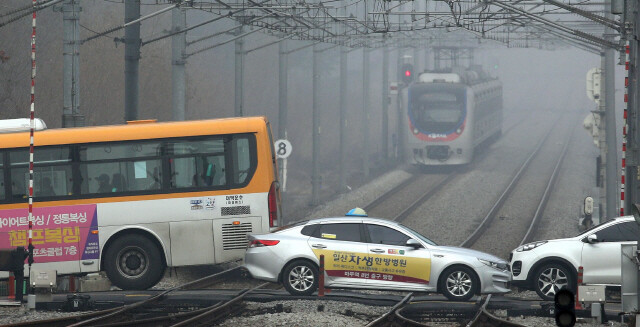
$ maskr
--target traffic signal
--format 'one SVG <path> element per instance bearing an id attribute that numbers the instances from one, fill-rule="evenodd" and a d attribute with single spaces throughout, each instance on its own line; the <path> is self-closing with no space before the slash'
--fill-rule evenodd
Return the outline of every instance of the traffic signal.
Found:
<path id="1" fill-rule="evenodd" d="M 408 63 L 404 63 L 406 64 L 403 64 L 400 71 L 401 75 L 400 78 L 404 83 L 405 84 L 410 84 L 413 80 L 413 65 Z"/>
<path id="2" fill-rule="evenodd" d="M 557 326 L 564 327 L 570 327 L 574 326 L 576 321 L 575 304 L 575 295 L 570 290 L 566 289 L 560 289 L 555 295 L 555 319 Z"/>

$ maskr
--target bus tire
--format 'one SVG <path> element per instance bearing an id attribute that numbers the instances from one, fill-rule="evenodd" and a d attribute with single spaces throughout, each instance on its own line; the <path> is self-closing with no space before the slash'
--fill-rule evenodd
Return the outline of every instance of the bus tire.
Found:
<path id="1" fill-rule="evenodd" d="M 114 285 L 124 290 L 145 290 L 157 284 L 164 275 L 165 265 L 163 261 L 161 252 L 157 245 L 147 237 L 135 234 L 129 234 L 117 238 L 105 251 L 105 259 L 104 263 L 107 276 Z"/>

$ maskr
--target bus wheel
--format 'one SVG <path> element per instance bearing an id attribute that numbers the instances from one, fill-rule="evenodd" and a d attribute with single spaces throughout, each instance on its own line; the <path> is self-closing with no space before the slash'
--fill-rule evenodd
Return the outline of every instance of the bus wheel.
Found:
<path id="1" fill-rule="evenodd" d="M 147 289 L 157 284 L 163 276 L 165 268 L 160 249 L 150 240 L 146 237 L 138 235 L 130 234 L 118 238 L 106 249 L 104 263 L 106 273 L 111 282 L 116 286 L 124 290 L 142 290 Z"/>

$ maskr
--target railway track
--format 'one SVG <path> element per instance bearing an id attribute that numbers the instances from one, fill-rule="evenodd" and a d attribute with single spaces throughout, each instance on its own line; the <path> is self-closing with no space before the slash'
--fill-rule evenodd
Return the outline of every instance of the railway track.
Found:
<path id="1" fill-rule="evenodd" d="M 431 321 L 433 316 L 439 314 L 434 312 L 430 312 L 413 308 L 411 302 L 414 293 L 409 293 L 388 311 L 371 321 L 366 327 L 395 327 L 399 326 L 416 327 L 430 326 L 430 324 L 421 321 Z M 491 295 L 482 298 L 478 303 L 482 303 L 475 314 L 470 314 L 468 318 L 461 318 L 457 316 L 446 318 L 443 320 L 454 320 L 462 326 L 473 327 L 523 327 L 523 326 L 503 319 L 494 315 L 486 309 L 491 301 Z M 446 311 L 439 315 L 447 316 Z"/>
<path id="2" fill-rule="evenodd" d="M 530 163 L 534 160 L 539 153 L 542 146 L 546 143 L 554 128 L 552 127 L 542 140 L 538 144 L 526 160 L 524 161 L 507 186 L 498 198 L 492 207 L 477 227 L 459 246 L 470 247 L 474 246 L 481 236 L 486 236 L 485 234 L 491 226 L 500 211 L 504 206 L 507 200 L 511 197 L 514 190 L 529 167 Z M 543 192 L 534 213 L 528 221 L 528 227 L 526 232 L 520 241 L 519 246 L 532 240 L 539 222 L 545 209 L 554 185 L 558 179 L 560 169 L 567 152 L 569 144 L 573 136 L 575 129 L 575 124 L 566 137 L 561 151 L 556 160 Z"/>
<path id="3" fill-rule="evenodd" d="M 87 313 L 82 315 L 12 324 L 11 326 L 25 326 L 44 327 L 71 326 L 76 327 L 87 326 L 198 326 L 203 321 L 212 321 L 236 312 L 244 296 L 258 289 L 269 287 L 273 283 L 264 283 L 252 288 L 239 291 L 237 295 L 230 300 L 223 303 L 217 303 L 211 306 L 202 308 L 191 308 L 187 311 L 169 310 L 161 304 L 170 292 L 209 288 L 230 278 L 242 273 L 242 267 L 238 266 L 172 288 L 138 302 L 120 307 Z M 280 288 L 279 284 L 276 288 Z"/>
<path id="4" fill-rule="evenodd" d="M 470 170 L 487 156 L 487 151 L 481 151 L 469 166 L 442 174 L 430 174 L 426 175 L 419 173 L 415 173 L 401 183 L 384 193 L 363 207 L 366 212 L 374 212 L 371 216 L 390 217 L 395 221 L 401 222 L 411 215 L 416 209 L 435 195 L 464 171 L 468 169 Z M 399 200 L 406 204 L 401 212 L 394 215 L 386 214 L 378 214 L 374 211 L 385 203 L 392 202 L 396 197 L 403 198 Z M 414 200 L 408 203 L 402 196 L 408 189 L 414 189 L 419 188 L 422 194 Z M 503 132 L 505 136 L 516 127 L 526 121 L 525 116 L 514 123 Z M 445 167 L 441 170 L 452 170 L 451 167 Z M 429 185 L 425 190 L 422 186 Z"/>
<path id="5" fill-rule="evenodd" d="M 490 313 L 487 309 L 487 307 L 491 299 L 491 295 L 488 295 L 485 300 L 483 304 L 477 314 L 472 321 L 467 324 L 468 327 L 523 327 L 523 325 L 504 320 Z"/>

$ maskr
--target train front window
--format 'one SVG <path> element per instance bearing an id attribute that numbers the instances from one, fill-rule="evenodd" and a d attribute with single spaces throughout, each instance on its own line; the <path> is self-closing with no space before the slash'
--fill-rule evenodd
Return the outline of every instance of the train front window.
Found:
<path id="1" fill-rule="evenodd" d="M 454 129 L 463 117 L 464 112 L 463 103 L 457 99 L 456 95 L 451 93 L 425 93 L 418 96 L 413 104 L 412 109 L 414 124 L 423 131 L 429 133 L 444 133 Z"/>

